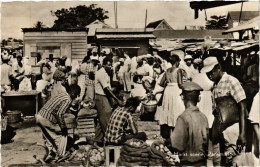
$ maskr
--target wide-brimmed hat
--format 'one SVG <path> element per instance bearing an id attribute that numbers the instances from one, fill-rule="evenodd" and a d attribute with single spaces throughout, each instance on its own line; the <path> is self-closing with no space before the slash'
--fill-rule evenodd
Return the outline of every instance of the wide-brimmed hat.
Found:
<path id="1" fill-rule="evenodd" d="M 213 69 L 215 65 L 219 64 L 219 63 L 216 57 L 210 57 L 206 58 L 203 62 L 203 66 L 204 66 L 201 70 L 201 72 L 205 73 L 209 72 Z"/>
<path id="2" fill-rule="evenodd" d="M 185 61 L 188 60 L 193 60 L 193 59 L 191 55 L 186 55 L 184 59 Z"/>

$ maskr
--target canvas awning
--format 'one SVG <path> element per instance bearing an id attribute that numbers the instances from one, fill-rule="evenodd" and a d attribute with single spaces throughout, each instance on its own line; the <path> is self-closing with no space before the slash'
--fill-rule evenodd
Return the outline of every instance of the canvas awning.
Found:
<path id="1" fill-rule="evenodd" d="M 260 16 L 258 16 L 254 18 L 235 27 L 232 28 L 222 33 L 225 34 L 235 32 L 237 32 L 245 30 L 259 30 L 259 22 Z"/>

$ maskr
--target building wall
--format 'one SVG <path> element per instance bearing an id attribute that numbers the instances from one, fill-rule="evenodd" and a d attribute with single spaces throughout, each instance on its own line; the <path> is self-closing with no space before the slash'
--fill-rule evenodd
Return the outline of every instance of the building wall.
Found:
<path id="1" fill-rule="evenodd" d="M 62 56 L 66 56 L 71 58 L 72 59 L 81 60 L 86 56 L 87 48 L 87 33 L 84 31 L 71 32 L 57 31 L 51 31 L 47 32 L 24 32 L 24 37 L 23 35 L 24 43 L 24 56 L 28 56 L 32 59 L 39 53 L 44 57 L 48 57 L 49 54 L 53 54 L 55 58 L 58 58 Z"/>
<path id="2" fill-rule="evenodd" d="M 99 43 L 101 46 L 102 47 L 108 47 L 112 48 L 115 47 L 113 48 L 120 47 L 127 47 L 125 48 L 131 47 L 135 48 L 139 47 L 138 48 L 137 54 L 140 55 L 148 54 L 149 52 L 149 41 L 148 39 L 145 39 L 141 40 L 100 40 Z"/>

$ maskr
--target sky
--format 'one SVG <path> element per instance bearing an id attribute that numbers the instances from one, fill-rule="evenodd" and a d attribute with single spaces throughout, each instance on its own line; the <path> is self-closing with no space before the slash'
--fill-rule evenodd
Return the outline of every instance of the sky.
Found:
<path id="1" fill-rule="evenodd" d="M 75 7 L 79 5 L 85 5 L 87 6 L 94 3 L 98 6 L 108 11 L 109 18 L 104 22 L 115 28 L 114 5 L 114 1 L 42 1 L 38 2 L 32 1 L 19 2 L 1 2 L 1 39 L 6 39 L 10 37 L 21 39 L 23 38 L 22 28 L 32 28 L 37 21 L 41 21 L 45 26 L 51 27 L 53 24 L 56 17 L 51 15 L 51 10 L 55 11 L 59 9 L 66 8 Z M 117 1 L 118 15 L 118 28 L 143 28 L 145 25 L 145 12 L 147 8 L 147 23 L 159 20 L 164 19 L 175 29 L 184 29 L 185 25 L 199 25 L 203 26 L 206 24 L 204 11 L 199 11 L 199 18 L 195 20 L 194 17 L 194 10 L 191 9 L 188 1 Z M 206 10 L 208 20 L 213 15 L 226 15 L 230 11 L 240 11 L 241 7 L 241 3 L 231 5 L 213 8 Z M 259 11 L 259 1 L 251 1 L 249 2 L 244 2 L 243 7 L 243 11 Z"/>

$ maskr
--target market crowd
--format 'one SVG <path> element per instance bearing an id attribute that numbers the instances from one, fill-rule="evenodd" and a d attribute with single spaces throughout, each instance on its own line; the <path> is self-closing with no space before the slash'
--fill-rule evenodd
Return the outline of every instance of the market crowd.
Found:
<path id="1" fill-rule="evenodd" d="M 76 60 L 71 60 L 64 55 L 56 61 L 51 53 L 48 58 L 44 58 L 38 53 L 37 58 L 37 63 L 40 67 L 41 77 L 33 77 L 32 70 L 28 57 L 2 52 L 1 77 L 2 92 L 15 91 L 29 91 L 35 89 L 41 93 L 41 98 L 42 107 L 36 117 L 37 123 L 41 128 L 49 150 L 48 157 L 65 154 L 66 143 L 63 137 L 68 136 L 64 115 L 68 109 L 75 114 L 84 107 L 84 103 L 91 101 L 95 104 L 98 120 L 94 141 L 96 146 L 111 145 L 120 145 L 132 138 L 143 140 L 147 139 L 145 132 L 138 132 L 138 128 L 134 118 L 134 113 L 145 113 L 144 104 L 157 104 L 154 120 L 159 121 L 161 134 L 173 152 L 186 153 L 187 156 L 181 157 L 181 165 L 205 166 L 208 159 L 212 159 L 215 166 L 221 166 L 229 162 L 236 150 L 240 151 L 243 147 L 248 146 L 247 135 L 248 131 L 253 131 L 255 135 L 250 144 L 254 147 L 250 151 L 259 157 L 259 95 L 258 91 L 259 73 L 258 69 L 259 53 L 248 54 L 246 65 L 243 69 L 245 83 L 250 83 L 255 89 L 253 101 L 249 102 L 253 105 L 248 106 L 246 93 L 240 81 L 226 72 L 221 61 L 216 56 L 209 56 L 205 58 L 195 58 L 191 55 L 172 53 L 165 59 L 155 52 L 143 56 L 131 55 L 127 52 L 121 52 L 107 54 L 103 51 L 99 56 L 96 50 L 92 50 L 80 63 Z M 226 106 L 231 105 L 237 106 L 237 113 Z"/>

